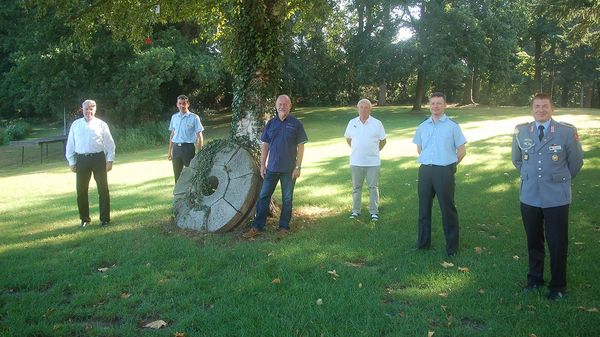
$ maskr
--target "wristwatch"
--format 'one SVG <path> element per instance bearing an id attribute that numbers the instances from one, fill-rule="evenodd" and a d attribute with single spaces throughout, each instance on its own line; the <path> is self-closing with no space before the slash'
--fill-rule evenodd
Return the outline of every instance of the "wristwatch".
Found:
<path id="1" fill-rule="evenodd" d="M 295 169 L 299 170 L 302 168 L 300 166 L 296 166 Z"/>

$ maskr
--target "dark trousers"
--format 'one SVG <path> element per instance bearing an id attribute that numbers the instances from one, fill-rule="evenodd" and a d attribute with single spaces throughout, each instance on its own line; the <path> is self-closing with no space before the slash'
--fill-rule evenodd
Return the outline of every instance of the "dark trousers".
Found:
<path id="1" fill-rule="evenodd" d="M 175 180 L 176 183 L 180 176 L 184 166 L 187 167 L 189 166 L 191 161 L 195 155 L 195 148 L 194 144 L 190 143 L 183 143 L 179 144 L 173 143 L 173 149 L 172 162 Z"/>
<path id="2" fill-rule="evenodd" d="M 278 182 L 281 182 L 282 200 L 282 205 L 279 223 L 279 227 L 285 229 L 289 229 L 292 214 L 293 194 L 295 183 L 295 179 L 292 178 L 292 172 L 272 172 L 267 170 L 260 191 L 256 207 L 256 215 L 253 223 L 253 227 L 259 230 L 263 229 L 266 223 L 270 201 Z"/>
<path id="3" fill-rule="evenodd" d="M 81 154 L 76 154 L 76 179 L 77 201 L 80 218 L 83 221 L 90 222 L 89 202 L 88 195 L 89 184 L 92 174 L 96 183 L 99 196 L 100 220 L 110 222 L 110 201 L 109 190 L 107 180 L 106 161 L 104 152 L 97 153 L 85 155 Z"/>
<path id="4" fill-rule="evenodd" d="M 452 164 L 447 166 L 421 165 L 419 169 L 418 178 L 419 211 L 418 228 L 418 236 L 417 247 L 421 249 L 429 248 L 431 244 L 431 229 L 433 200 L 436 195 L 438 200 L 441 211 L 443 227 L 446 240 L 446 253 L 449 255 L 456 253 L 459 243 L 459 231 L 458 214 L 455 205 L 454 197 L 455 187 L 455 177 L 456 165 Z"/>
<path id="5" fill-rule="evenodd" d="M 566 270 L 568 243 L 568 221 L 569 205 L 547 208 L 536 207 L 521 203 L 521 210 L 522 218 L 527 238 L 527 242 L 529 258 L 529 271 L 527 277 L 528 285 L 539 285 L 543 284 L 544 264 L 545 252 L 544 241 L 548 241 L 548 247 L 550 255 L 551 280 L 549 284 L 549 289 L 555 291 L 560 291 L 564 292 L 566 288 Z"/>

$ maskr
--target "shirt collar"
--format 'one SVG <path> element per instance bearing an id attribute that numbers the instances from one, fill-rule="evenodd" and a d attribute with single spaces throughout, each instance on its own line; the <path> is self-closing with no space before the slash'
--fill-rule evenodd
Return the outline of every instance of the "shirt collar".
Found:
<path id="1" fill-rule="evenodd" d="M 544 127 L 544 130 L 548 130 L 550 126 L 551 120 L 550 118 L 549 120 L 543 123 L 540 123 L 536 121 L 535 122 L 536 129 L 541 125 L 545 126 Z"/>
<path id="2" fill-rule="evenodd" d="M 440 122 L 445 122 L 448 118 L 446 114 L 444 113 L 439 119 Z M 430 123 L 434 123 L 433 120 L 433 116 L 430 116 L 428 120 Z"/>

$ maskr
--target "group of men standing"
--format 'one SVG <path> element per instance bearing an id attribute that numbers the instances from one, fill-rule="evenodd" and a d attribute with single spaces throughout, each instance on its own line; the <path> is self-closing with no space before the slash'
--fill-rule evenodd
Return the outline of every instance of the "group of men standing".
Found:
<path id="1" fill-rule="evenodd" d="M 529 258 L 529 269 L 525 291 L 535 290 L 544 284 L 543 274 L 545 250 L 544 241 L 548 241 L 551 271 L 548 298 L 554 300 L 563 298 L 566 288 L 566 271 L 568 236 L 568 212 L 571 201 L 571 181 L 583 166 L 583 154 L 576 129 L 571 125 L 553 120 L 554 104 L 546 94 L 536 94 L 531 103 L 533 122 L 518 125 L 515 129 L 512 148 L 512 162 L 521 175 L 520 196 L 522 219 L 526 233 Z M 448 256 L 454 256 L 459 248 L 459 223 L 455 200 L 455 175 L 458 165 L 466 155 L 466 139 L 459 125 L 445 114 L 446 96 L 437 91 L 429 96 L 430 116 L 417 127 L 413 140 L 418 152 L 418 189 L 419 205 L 417 249 L 429 249 L 431 245 L 431 231 L 433 199 L 437 196 L 441 211 L 443 228 L 446 240 L 445 251 Z M 281 183 L 282 205 L 278 233 L 285 236 L 289 233 L 295 183 L 301 172 L 305 144 L 308 140 L 303 124 L 290 114 L 292 103 L 288 95 L 280 95 L 276 101 L 277 115 L 268 121 L 261 136 L 260 174 L 263 179 L 256 208 L 255 218 L 245 237 L 251 239 L 261 234 L 265 226 L 271 198 L 277 185 Z M 106 172 L 111 171 L 115 153 L 115 145 L 106 123 L 95 117 L 96 103 L 90 99 L 82 103 L 83 117 L 72 124 L 67 141 L 66 156 L 71 170 L 77 174 L 77 201 L 82 227 L 89 225 L 88 187 L 92 172 L 98 186 L 101 226 L 107 226 L 110 221 L 110 203 Z M 358 116 L 348 122 L 344 135 L 351 149 L 350 168 L 352 179 L 352 207 L 350 219 L 360 217 L 363 185 L 366 179 L 369 193 L 370 221 L 379 221 L 379 180 L 381 163 L 380 152 L 386 144 L 386 136 L 382 122 L 371 115 L 372 105 L 368 99 L 362 99 L 357 103 Z M 178 112 L 172 116 L 169 128 L 170 136 L 168 157 L 172 162 L 176 183 L 184 166 L 188 166 L 198 150 L 203 146 L 203 127 L 198 116 L 189 110 L 189 98 L 182 94 L 177 99 Z"/>

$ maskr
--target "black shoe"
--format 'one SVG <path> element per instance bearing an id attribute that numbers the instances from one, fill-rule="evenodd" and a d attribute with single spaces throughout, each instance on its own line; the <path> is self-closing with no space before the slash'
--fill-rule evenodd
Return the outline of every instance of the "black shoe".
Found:
<path id="1" fill-rule="evenodd" d="M 102 221 L 100 226 L 103 227 L 105 227 L 109 225 L 109 221 Z"/>
<path id="2" fill-rule="evenodd" d="M 90 222 L 88 221 L 83 221 L 82 219 L 80 226 L 82 228 L 84 228 L 90 224 Z"/>
<path id="3" fill-rule="evenodd" d="M 551 289 L 547 295 L 547 298 L 550 300 L 557 301 L 555 300 L 560 300 L 564 299 L 565 293 L 560 291 L 552 290 Z"/>

